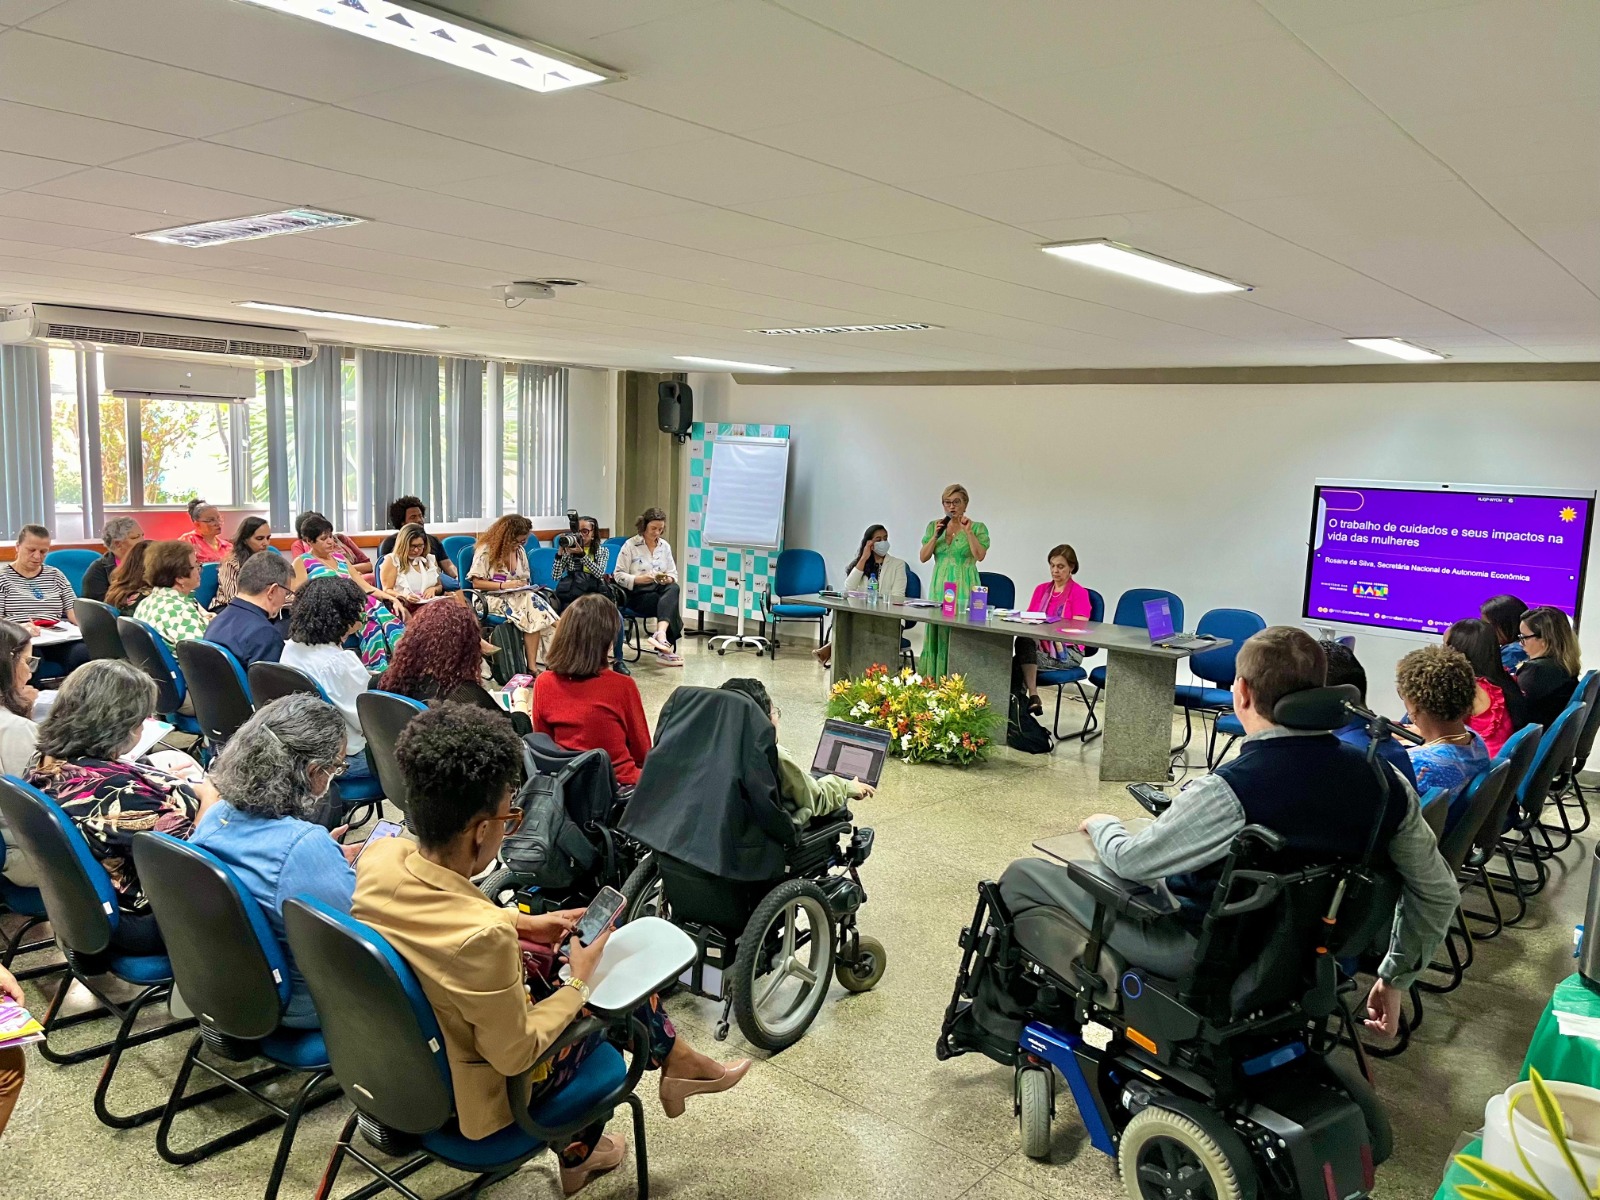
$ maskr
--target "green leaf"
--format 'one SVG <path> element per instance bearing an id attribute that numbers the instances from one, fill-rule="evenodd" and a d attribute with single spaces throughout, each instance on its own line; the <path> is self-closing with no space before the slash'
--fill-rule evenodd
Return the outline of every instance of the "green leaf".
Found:
<path id="1" fill-rule="evenodd" d="M 1501 1200 L 1549 1200 L 1549 1193 L 1508 1172 L 1477 1157 L 1463 1154 L 1455 1157 L 1454 1161 L 1464 1169 L 1494 1189 L 1494 1195 Z M 1466 1196 L 1466 1191 L 1462 1188 L 1462 1194 Z"/>
<path id="2" fill-rule="evenodd" d="M 1587 1190 L 1587 1181 L 1582 1168 L 1572 1150 L 1566 1133 L 1564 1116 L 1554 1094 L 1536 1070 L 1530 1070 L 1530 1080 L 1538 1108 L 1547 1130 L 1556 1144 L 1573 1176 L 1581 1187 Z"/>

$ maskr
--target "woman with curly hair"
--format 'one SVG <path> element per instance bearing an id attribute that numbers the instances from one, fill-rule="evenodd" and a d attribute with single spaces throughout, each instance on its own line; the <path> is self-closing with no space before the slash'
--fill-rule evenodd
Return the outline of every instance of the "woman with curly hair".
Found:
<path id="1" fill-rule="evenodd" d="M 551 606 L 531 590 L 531 571 L 524 546 L 532 532 L 532 522 L 518 514 L 508 514 L 496 520 L 479 538 L 468 572 L 469 584 L 483 595 L 489 614 L 507 619 L 523 633 L 529 672 L 535 671 L 543 633 L 555 626 L 558 618 Z"/>
<path id="2" fill-rule="evenodd" d="M 354 777 L 370 776 L 371 770 L 365 754 L 365 741 L 356 707 L 357 697 L 370 688 L 371 678 L 357 654 L 343 648 L 343 642 L 365 624 L 364 598 L 358 585 L 350 579 L 329 575 L 310 579 L 301 590 L 292 611 L 288 635 L 279 662 L 297 669 L 315 681 L 343 718 L 348 741 L 344 772 Z"/>
<path id="3" fill-rule="evenodd" d="M 1447 791 L 1443 801 L 1451 806 L 1444 826 L 1448 829 L 1464 808 L 1464 792 L 1475 778 L 1489 769 L 1490 757 L 1482 738 L 1466 725 L 1479 695 L 1474 667 L 1463 653 L 1447 645 L 1423 647 L 1404 656 L 1397 667 L 1396 689 L 1410 716 L 1413 727 L 1425 740 L 1424 745 L 1408 747 L 1420 792 L 1442 787 Z"/>
<path id="4" fill-rule="evenodd" d="M 297 533 L 306 550 L 295 553 L 292 561 L 296 578 L 295 589 L 297 596 L 306 581 L 322 577 L 341 577 L 351 581 L 364 593 L 365 620 L 360 631 L 361 659 L 369 671 L 380 672 L 387 667 L 390 654 L 398 644 L 403 633 L 403 611 L 391 593 L 375 588 L 355 569 L 335 538 L 331 522 L 319 512 L 307 511 L 297 519 Z"/>
<path id="5" fill-rule="evenodd" d="M 374 687 L 431 705 L 447 701 L 472 704 L 505 716 L 506 712 L 481 684 L 483 657 L 476 619 L 466 608 L 453 604 L 434 604 L 426 606 L 409 624 L 406 637 L 392 659 L 390 667 L 376 682 Z M 510 717 L 519 734 L 530 733 L 532 727 L 526 713 L 532 699 L 528 689 L 519 689 Z"/>

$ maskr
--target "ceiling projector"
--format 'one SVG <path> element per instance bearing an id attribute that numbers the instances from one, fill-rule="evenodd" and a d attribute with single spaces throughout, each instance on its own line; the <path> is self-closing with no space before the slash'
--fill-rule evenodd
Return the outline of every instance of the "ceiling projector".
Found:
<path id="1" fill-rule="evenodd" d="M 491 294 L 505 302 L 549 299 L 553 297 L 558 289 L 580 286 L 580 281 L 565 279 L 547 279 L 517 281 L 491 287 Z"/>

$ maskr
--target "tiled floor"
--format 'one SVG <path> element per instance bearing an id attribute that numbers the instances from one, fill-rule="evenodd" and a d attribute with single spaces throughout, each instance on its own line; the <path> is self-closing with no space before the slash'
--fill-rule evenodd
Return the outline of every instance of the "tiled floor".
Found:
<path id="1" fill-rule="evenodd" d="M 652 1184 L 658 1198 L 906 1197 L 915 1200 L 1028 1200 L 1042 1196 L 1080 1200 L 1121 1195 L 1109 1161 L 1087 1145 L 1069 1102 L 1057 1118 L 1052 1162 L 1022 1157 L 1010 1105 L 1010 1072 L 975 1055 L 940 1064 L 932 1049 L 957 962 L 956 936 L 974 907 L 976 880 L 996 875 L 1038 837 L 1067 830 L 1090 811 L 1138 812 L 1119 787 L 1095 779 L 1097 749 L 1068 742 L 1047 759 L 1003 753 L 981 769 L 890 766 L 878 798 L 858 806 L 858 818 L 877 829 L 875 854 L 862 873 L 871 895 L 860 924 L 888 946 L 888 973 L 874 992 L 852 997 L 835 988 L 808 1036 L 776 1058 L 760 1060 L 738 1090 L 692 1103 L 685 1117 L 668 1123 L 648 1097 Z M 1550 988 L 1571 969 L 1570 931 L 1587 882 L 1587 844 L 1567 852 L 1551 893 L 1522 928 L 1482 947 L 1468 983 L 1451 997 L 1431 998 L 1425 1023 L 1407 1056 L 1378 1066 L 1381 1092 L 1395 1119 L 1398 1149 L 1379 1177 L 1380 1196 L 1430 1197 L 1460 1133 L 1480 1125 L 1484 1100 L 1515 1077 L 1524 1047 Z M 151 1128 L 116 1134 L 96 1122 L 89 1106 L 98 1066 L 53 1068 L 34 1057 L 20 1107 L 0 1148 L 0 1196 L 15 1200 L 101 1195 L 249 1200 L 259 1196 L 276 1139 L 266 1138 L 187 1170 L 168 1166 L 155 1155 Z M 711 656 L 689 639 L 684 671 L 642 663 L 635 672 L 652 717 L 674 686 L 749 674 L 763 678 L 784 712 L 780 738 L 804 757 L 816 742 L 826 698 L 822 674 L 802 645 L 787 649 L 779 660 Z M 282 1195 L 288 1200 L 311 1196 L 343 1112 L 336 1104 L 313 1115 L 302 1129 Z M 172 1078 L 182 1045 L 158 1044 L 133 1051 L 118 1075 L 119 1107 L 157 1101 Z M 720 1047 L 710 1037 L 717 1006 L 680 996 L 668 1004 L 682 1034 L 718 1057 L 750 1053 L 736 1032 Z M 498 1197 L 557 1197 L 555 1170 L 546 1158 L 488 1193 Z M 585 1191 L 599 1200 L 632 1196 L 631 1164 Z M 423 1195 L 437 1195 L 460 1179 L 444 1172 L 421 1178 Z M 216 1118 L 192 1113 L 179 1126 L 197 1132 Z"/>

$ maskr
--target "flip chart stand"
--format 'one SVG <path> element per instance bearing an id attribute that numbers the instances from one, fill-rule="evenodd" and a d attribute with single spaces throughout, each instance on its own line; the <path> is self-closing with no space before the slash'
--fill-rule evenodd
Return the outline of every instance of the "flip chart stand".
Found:
<path id="1" fill-rule="evenodd" d="M 723 657 L 730 646 L 736 649 L 754 647 L 760 656 L 770 650 L 770 639 L 745 633 L 746 609 L 753 599 L 751 573 L 753 549 L 778 550 L 781 538 L 789 443 L 785 437 L 718 436 L 709 483 L 704 539 L 708 544 L 724 546 L 740 555 L 739 589 L 736 634 L 713 636 L 707 644 Z"/>
<path id="2" fill-rule="evenodd" d="M 770 651 L 770 639 L 755 635 L 745 635 L 745 611 L 751 597 L 751 578 L 749 568 L 750 554 L 749 550 L 741 550 L 740 593 L 735 634 L 713 636 L 708 643 L 709 647 L 715 649 L 719 656 L 724 656 L 730 646 L 737 650 L 748 646 L 756 649 L 759 657 Z"/>

